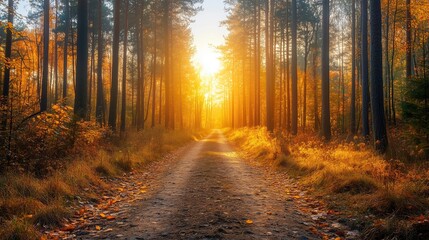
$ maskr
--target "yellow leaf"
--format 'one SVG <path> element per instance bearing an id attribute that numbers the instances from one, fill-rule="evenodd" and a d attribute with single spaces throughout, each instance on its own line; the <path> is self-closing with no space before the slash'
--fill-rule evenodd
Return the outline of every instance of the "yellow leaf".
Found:
<path id="1" fill-rule="evenodd" d="M 246 219 L 246 224 L 253 224 L 253 221 L 249 219 L 247 221 Z"/>
<path id="2" fill-rule="evenodd" d="M 106 215 L 104 213 L 100 213 L 100 217 L 105 218 L 106 218 Z"/>
<path id="3" fill-rule="evenodd" d="M 97 225 L 96 228 L 97 231 L 100 231 L 101 229 L 101 227 Z"/>

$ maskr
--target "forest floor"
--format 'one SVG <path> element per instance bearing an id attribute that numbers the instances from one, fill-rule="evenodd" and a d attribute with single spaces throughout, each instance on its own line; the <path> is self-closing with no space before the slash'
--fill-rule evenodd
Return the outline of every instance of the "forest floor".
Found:
<path id="1" fill-rule="evenodd" d="M 355 221 L 348 216 L 342 216 L 337 212 L 328 208 L 326 203 L 311 197 L 306 190 L 286 174 L 265 167 L 259 166 L 244 158 L 228 143 L 221 130 L 214 130 L 208 137 L 185 146 L 160 160 L 148 164 L 143 170 L 115 178 L 104 180 L 111 186 L 102 192 L 102 200 L 97 203 L 81 200 L 75 210 L 75 214 L 61 230 L 44 231 L 46 239 L 64 238 L 77 239 L 326 239 L 359 238 L 359 232 L 350 230 L 344 225 L 344 221 Z"/>

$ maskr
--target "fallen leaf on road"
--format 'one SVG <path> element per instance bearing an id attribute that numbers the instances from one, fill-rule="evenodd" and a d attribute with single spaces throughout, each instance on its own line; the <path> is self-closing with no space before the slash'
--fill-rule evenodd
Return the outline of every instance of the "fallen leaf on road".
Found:
<path id="1" fill-rule="evenodd" d="M 68 231 L 69 232 L 75 230 L 76 226 L 72 225 L 65 225 L 62 229 L 61 227 L 61 231 Z"/>

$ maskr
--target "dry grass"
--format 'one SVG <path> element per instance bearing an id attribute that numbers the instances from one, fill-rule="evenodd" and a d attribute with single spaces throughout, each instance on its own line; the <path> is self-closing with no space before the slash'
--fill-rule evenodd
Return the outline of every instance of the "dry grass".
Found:
<path id="1" fill-rule="evenodd" d="M 2 228 L 0 228 L 0 239 L 3 240 L 14 240 L 27 239 L 31 240 L 38 239 L 40 238 L 40 234 L 34 226 L 34 225 L 24 220 L 13 219 L 3 224 L 2 223 Z"/>
<path id="2" fill-rule="evenodd" d="M 71 156 L 76 160 L 69 160 L 68 164 L 60 170 L 55 171 L 44 179 L 37 178 L 29 174 L 9 173 L 0 177 L 0 239 L 37 239 L 39 235 L 35 226 L 59 227 L 70 214 L 66 200 L 72 200 L 75 195 L 85 198 L 97 198 L 93 189 L 102 189 L 108 187 L 106 183 L 102 181 L 100 177 L 113 177 L 120 176 L 125 172 L 130 172 L 142 167 L 145 163 L 159 159 L 165 154 L 192 140 L 193 136 L 189 132 L 181 131 L 167 131 L 160 129 L 150 129 L 139 133 L 131 134 L 125 139 L 118 140 L 117 144 L 106 143 L 106 145 L 96 147 L 89 145 L 87 149 L 80 147 L 82 152 L 78 152 Z M 83 192 L 82 189 L 90 189 Z"/>
<path id="3" fill-rule="evenodd" d="M 386 160 L 384 156 L 377 155 L 369 145 L 364 143 L 361 139 L 356 138 L 351 142 L 340 140 L 335 140 L 330 143 L 325 143 L 314 136 L 302 135 L 292 138 L 270 136 L 264 128 L 253 129 L 246 128 L 229 132 L 227 137 L 244 149 L 246 155 L 265 165 L 267 164 L 277 166 L 291 175 L 298 178 L 301 183 L 313 189 L 314 194 L 321 196 L 331 196 L 330 202 L 337 207 L 345 207 L 352 212 L 365 215 L 372 214 L 380 218 L 394 218 L 385 222 L 383 231 L 390 233 L 391 226 L 395 222 L 399 224 L 405 229 L 406 224 L 400 221 L 424 213 L 429 210 L 429 166 L 417 162 L 412 164 L 406 159 L 402 161 L 396 160 Z M 282 152 L 278 149 L 286 149 L 286 153 Z M 409 228 L 407 231 L 412 232 Z"/>
<path id="4" fill-rule="evenodd" d="M 34 224 L 38 226 L 59 227 L 62 225 L 66 218 L 70 217 L 70 211 L 63 206 L 62 204 L 58 203 L 53 203 L 37 212 L 31 219 Z"/>

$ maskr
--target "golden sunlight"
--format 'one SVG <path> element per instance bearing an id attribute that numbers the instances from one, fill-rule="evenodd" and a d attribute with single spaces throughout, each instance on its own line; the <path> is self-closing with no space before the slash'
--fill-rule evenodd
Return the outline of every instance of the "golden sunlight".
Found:
<path id="1" fill-rule="evenodd" d="M 200 69 L 200 73 L 202 77 L 212 76 L 220 71 L 221 67 L 220 57 L 220 53 L 217 53 L 216 50 L 210 47 L 209 47 L 202 49 L 198 49 L 197 52 L 194 57 L 193 61 L 195 66 Z"/>

